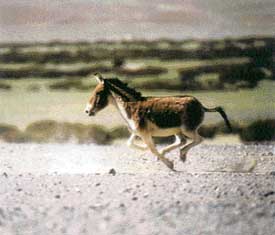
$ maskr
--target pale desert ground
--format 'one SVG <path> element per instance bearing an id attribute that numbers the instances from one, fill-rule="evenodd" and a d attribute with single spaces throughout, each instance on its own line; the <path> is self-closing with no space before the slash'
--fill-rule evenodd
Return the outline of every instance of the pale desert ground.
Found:
<path id="1" fill-rule="evenodd" d="M 177 150 L 167 156 L 174 160 L 177 172 L 172 172 L 159 162 L 148 152 L 143 153 L 130 149 L 121 142 L 111 146 L 82 145 L 70 144 L 0 144 L 0 235 L 14 235 L 35 234 L 39 235 L 58 234 L 74 235 L 85 234 L 132 234 L 143 235 L 166 234 L 188 235 L 195 234 L 229 234 L 247 235 L 256 234 L 270 235 L 275 234 L 275 147 L 271 144 L 267 145 L 219 144 L 207 142 L 191 150 L 185 163 L 179 162 Z"/>

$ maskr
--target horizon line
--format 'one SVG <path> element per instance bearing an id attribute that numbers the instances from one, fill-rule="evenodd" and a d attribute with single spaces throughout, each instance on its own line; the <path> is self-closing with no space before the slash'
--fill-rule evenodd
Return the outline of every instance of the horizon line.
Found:
<path id="1" fill-rule="evenodd" d="M 232 36 L 210 37 L 201 37 L 179 38 L 175 38 L 163 37 L 151 39 L 152 38 L 133 38 L 127 39 L 129 38 L 112 39 L 108 39 L 104 38 L 100 39 L 78 39 L 74 40 L 62 39 L 38 40 L 8 40 L 10 41 L 4 40 L 2 42 L 0 38 L 0 44 L 39 44 L 60 43 L 66 44 L 75 43 L 105 43 L 126 42 L 147 42 L 168 41 L 174 42 L 195 41 L 207 41 L 224 40 L 245 39 L 255 38 L 264 39 L 270 38 L 271 39 L 275 39 L 274 35 L 270 34 L 247 34 L 249 35 Z"/>

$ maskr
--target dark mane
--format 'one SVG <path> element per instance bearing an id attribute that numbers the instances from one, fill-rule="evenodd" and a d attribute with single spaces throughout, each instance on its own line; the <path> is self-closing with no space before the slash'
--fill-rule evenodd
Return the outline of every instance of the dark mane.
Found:
<path id="1" fill-rule="evenodd" d="M 133 88 L 130 88 L 127 83 L 122 82 L 122 81 L 117 78 L 112 78 L 108 79 L 105 79 L 105 81 L 110 89 L 117 94 L 121 96 L 126 100 L 124 101 L 140 101 L 145 100 L 145 96 L 144 98 L 141 93 L 137 91 Z"/>

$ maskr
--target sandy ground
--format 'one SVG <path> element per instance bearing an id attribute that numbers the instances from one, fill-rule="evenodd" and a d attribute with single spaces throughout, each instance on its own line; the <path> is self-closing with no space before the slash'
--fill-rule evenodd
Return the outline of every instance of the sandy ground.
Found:
<path id="1" fill-rule="evenodd" d="M 184 235 L 197 234 L 228 234 L 254 235 L 258 234 L 271 235 L 275 234 L 275 145 L 253 145 L 247 146 L 239 144 L 226 145 L 206 143 L 194 148 L 190 153 L 185 164 L 179 161 L 177 151 L 172 152 L 168 157 L 174 160 L 177 172 L 172 172 L 159 162 L 149 153 L 144 153 L 129 149 L 123 144 L 108 146 L 61 144 L 9 144 L 1 143 L 0 151 L 0 235 L 16 235 L 33 234 L 41 235 L 56 234 L 76 235 L 83 234 L 135 234 L 139 235 L 172 234 Z"/>

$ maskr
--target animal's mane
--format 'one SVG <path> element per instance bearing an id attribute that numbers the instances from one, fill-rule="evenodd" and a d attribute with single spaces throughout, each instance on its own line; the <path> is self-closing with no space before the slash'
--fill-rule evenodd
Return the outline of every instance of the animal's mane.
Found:
<path id="1" fill-rule="evenodd" d="M 145 97 L 142 96 L 141 92 L 136 91 L 134 88 L 129 87 L 127 83 L 123 82 L 117 78 L 108 78 L 110 79 L 105 79 L 105 82 L 107 82 L 109 88 L 114 92 L 119 95 L 123 96 L 124 99 L 126 99 L 126 101 L 138 101 L 145 100 Z"/>

